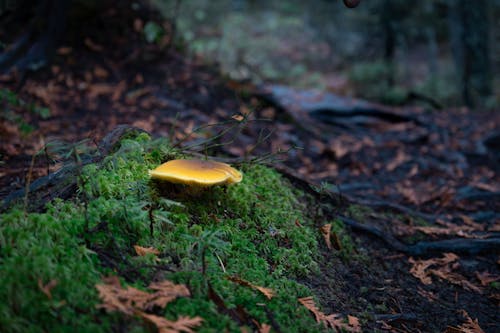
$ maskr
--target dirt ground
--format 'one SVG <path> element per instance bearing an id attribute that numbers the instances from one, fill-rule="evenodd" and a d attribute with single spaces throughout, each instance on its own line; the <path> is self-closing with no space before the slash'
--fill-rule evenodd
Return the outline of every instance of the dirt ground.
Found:
<path id="1" fill-rule="evenodd" d="M 344 195 L 348 201 L 362 207 L 363 214 L 346 204 L 338 209 L 342 214 L 370 225 L 407 243 L 448 239 L 497 239 L 500 231 L 500 207 L 499 148 L 495 138 L 500 132 L 500 113 L 496 111 L 458 109 L 434 110 L 419 106 L 410 106 L 393 110 L 420 120 L 392 122 L 381 119 L 350 123 L 346 126 L 330 125 L 313 117 L 306 120 L 317 130 L 312 131 L 301 122 L 302 114 L 287 109 L 272 99 L 264 98 L 262 87 L 227 80 L 216 68 L 204 65 L 203 60 L 185 59 L 182 51 L 164 44 L 147 44 L 141 30 L 145 20 L 139 12 L 119 8 L 104 12 L 87 23 L 87 28 L 69 34 L 51 66 L 35 73 L 30 73 L 21 87 L 19 74 L 3 75 L 0 79 L 0 88 L 19 89 L 22 106 L 3 102 L 3 107 L 22 115 L 22 119 L 0 118 L 0 152 L 2 160 L 0 175 L 0 199 L 25 185 L 33 154 L 39 153 L 35 159 L 31 179 L 45 176 L 59 167 L 43 149 L 45 144 L 57 140 L 76 142 L 86 139 L 96 143 L 119 123 L 141 127 L 155 136 L 163 136 L 205 152 L 233 157 L 264 156 L 268 154 L 301 177 Z M 434 253 L 414 258 L 393 249 L 373 235 L 352 231 L 356 253 L 365 260 L 350 261 L 333 256 L 331 248 L 323 247 L 321 273 L 303 281 L 315 291 L 325 313 L 335 312 L 356 315 L 369 321 L 366 331 L 415 332 L 479 332 L 479 326 L 486 332 L 499 332 L 499 249 L 478 254 L 459 254 L 455 257 Z M 30 103 L 49 108 L 51 114 L 45 119 L 25 106 Z M 203 140 L 212 135 L 220 135 L 216 146 L 203 146 Z M 232 119 L 242 122 L 228 129 L 224 124 Z M 19 123 L 32 125 L 34 130 L 23 132 Z M 207 124 L 219 124 L 199 129 Z"/>

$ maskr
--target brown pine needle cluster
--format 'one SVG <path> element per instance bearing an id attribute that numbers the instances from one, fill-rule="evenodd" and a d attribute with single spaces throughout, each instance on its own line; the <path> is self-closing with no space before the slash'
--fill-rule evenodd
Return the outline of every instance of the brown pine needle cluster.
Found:
<path id="1" fill-rule="evenodd" d="M 160 253 L 160 251 L 152 247 L 142 247 L 138 245 L 134 245 L 134 249 L 136 252 L 138 256 L 144 256 L 148 254 L 159 255 Z"/>
<path id="2" fill-rule="evenodd" d="M 326 327 L 330 327 L 340 332 L 354 332 L 356 333 L 361 332 L 361 327 L 358 318 L 352 316 L 348 316 L 348 321 L 346 324 L 341 314 L 333 314 L 327 315 L 320 311 L 316 306 L 314 301 L 312 297 L 306 297 L 304 298 L 299 298 L 298 301 L 313 313 L 317 322 L 323 323 Z"/>
<path id="3" fill-rule="evenodd" d="M 150 311 L 156 307 L 163 308 L 169 303 L 179 297 L 186 297 L 190 296 L 190 292 L 185 285 L 175 284 L 167 280 L 151 283 L 148 288 L 153 291 L 152 293 L 144 291 L 129 286 L 122 287 L 117 276 L 102 279 L 104 283 L 96 285 L 100 297 L 103 303 L 97 306 L 109 312 L 117 311 L 130 316 L 137 316 L 155 325 L 159 333 L 193 332 L 193 328 L 200 326 L 203 320 L 201 317 L 190 318 L 181 316 L 175 321 L 170 321 L 163 317 L 145 312 Z"/>
<path id="4" fill-rule="evenodd" d="M 446 280 L 453 284 L 461 286 L 465 289 L 480 293 L 482 292 L 481 288 L 470 282 L 462 275 L 454 271 L 459 267 L 458 256 L 452 253 L 445 253 L 442 258 L 433 258 L 426 260 L 416 260 L 410 257 L 409 261 L 412 265 L 410 273 L 417 278 L 424 284 L 428 285 L 432 283 L 432 276 L 435 276 L 441 279 Z"/>
<path id="5" fill-rule="evenodd" d="M 461 310 L 462 314 L 465 318 L 466 322 L 461 325 L 457 327 L 453 327 L 451 326 L 447 327 L 445 333 L 485 333 L 479 325 L 479 323 L 477 319 L 473 320 L 465 310 Z"/>
<path id="6" fill-rule="evenodd" d="M 274 296 L 274 291 L 268 288 L 258 286 L 251 283 L 238 277 L 232 276 L 228 276 L 227 279 L 235 283 L 251 288 L 260 292 L 267 298 L 270 299 Z"/>

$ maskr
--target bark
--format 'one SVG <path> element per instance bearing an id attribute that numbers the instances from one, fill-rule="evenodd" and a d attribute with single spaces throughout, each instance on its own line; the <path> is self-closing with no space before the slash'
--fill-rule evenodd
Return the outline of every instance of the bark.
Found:
<path id="1" fill-rule="evenodd" d="M 488 12 L 489 4 L 487 0 L 479 0 L 475 1 L 463 0 L 451 0 L 449 10 L 449 22 L 450 38 L 452 50 L 459 80 L 459 90 L 464 103 L 468 106 L 473 107 L 484 105 L 485 99 L 490 96 L 492 91 L 491 86 L 490 55 L 489 34 L 489 17 Z"/>

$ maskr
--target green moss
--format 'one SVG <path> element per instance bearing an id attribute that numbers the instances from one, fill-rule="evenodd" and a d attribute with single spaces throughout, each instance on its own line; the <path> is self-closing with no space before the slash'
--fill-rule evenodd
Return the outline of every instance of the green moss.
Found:
<path id="1" fill-rule="evenodd" d="M 107 314 L 95 308 L 100 301 L 94 286 L 106 274 L 118 274 L 134 286 L 145 287 L 155 276 L 188 285 L 193 297 L 175 300 L 163 312 L 169 318 L 198 315 L 204 318 L 202 332 L 239 331 L 239 325 L 230 315 L 223 313 L 209 296 L 209 285 L 222 298 L 228 309 L 243 308 L 254 319 L 261 323 L 269 323 L 271 315 L 284 332 L 322 330 L 296 299 L 311 295 L 312 291 L 295 280 L 318 271 L 318 233 L 308 217 L 305 199 L 275 171 L 260 165 L 243 165 L 244 180 L 239 184 L 205 190 L 195 196 L 162 191 L 164 184 L 150 182 L 147 171 L 162 162 L 181 155 L 162 141 L 152 141 L 144 134 L 123 140 L 115 152 L 101 163 L 88 165 L 82 169 L 78 193 L 72 201 L 57 200 L 48 205 L 46 212 L 25 214 L 21 209 L 14 209 L 0 217 L 0 332 L 64 331 L 77 327 L 82 331 L 110 331 L 119 325 L 133 331 L 143 331 L 141 322 L 115 314 Z M 239 277 L 257 285 L 273 289 L 276 295 L 270 301 L 257 291 L 227 280 L 228 275 Z M 133 248 L 135 244 L 156 247 L 161 253 L 156 260 L 153 256 L 136 257 Z M 38 279 L 44 284 L 56 279 L 51 300 L 38 287 Z M 164 265 L 172 269 L 163 271 L 157 267 Z"/>

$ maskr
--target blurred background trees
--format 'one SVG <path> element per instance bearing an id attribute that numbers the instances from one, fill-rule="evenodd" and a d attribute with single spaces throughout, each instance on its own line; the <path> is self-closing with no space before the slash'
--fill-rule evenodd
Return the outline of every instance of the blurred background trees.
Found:
<path id="1" fill-rule="evenodd" d="M 309 87 L 317 87 L 348 95 L 352 95 L 394 104 L 406 103 L 411 96 L 427 96 L 446 106 L 465 104 L 474 107 L 492 107 L 498 104 L 500 96 L 498 75 L 500 65 L 498 41 L 500 37 L 500 0 L 426 0 L 410 3 L 404 0 L 377 0 L 363 1 L 353 10 L 346 9 L 342 1 L 319 1 L 199 0 L 182 0 L 176 18 L 179 35 L 192 55 L 220 63 L 222 70 L 232 78 L 252 80 L 256 82 L 270 81 Z M 168 15 L 180 0 L 152 0 Z"/>
<path id="2" fill-rule="evenodd" d="M 148 0 L 152 5 L 159 7 L 164 16 L 174 21 L 178 46 L 186 49 L 192 56 L 201 57 L 206 61 L 220 64 L 222 71 L 233 79 L 249 79 L 256 83 L 271 82 L 325 89 L 341 94 L 356 96 L 392 104 L 404 104 L 416 97 L 427 97 L 445 106 L 466 105 L 473 107 L 494 107 L 500 103 L 500 82 L 498 76 L 500 65 L 500 0 L 425 0 L 410 3 L 405 0 L 375 0 L 363 1 L 354 9 L 346 9 L 345 1 L 333 0 L 298 1 L 260 0 Z M 22 25 L 17 39 L 12 39 L 12 35 L 1 36 L 0 70 L 5 70 L 10 66 L 33 69 L 46 64 L 65 28 L 66 8 L 70 2 L 62 0 L 21 1 L 3 0 L 0 4 L 0 24 L 17 22 L 17 18 L 28 15 L 32 18 L 30 24 Z M 73 5 L 88 12 L 88 7 L 104 6 L 95 0 L 72 0 Z M 69 26 L 86 28 L 80 14 L 67 19 Z M 153 39 L 161 33 L 161 27 L 149 25 L 145 35 Z M 358 1 L 350 0 L 346 3 L 355 5 Z M 105 6 L 114 6 L 110 0 Z"/>

